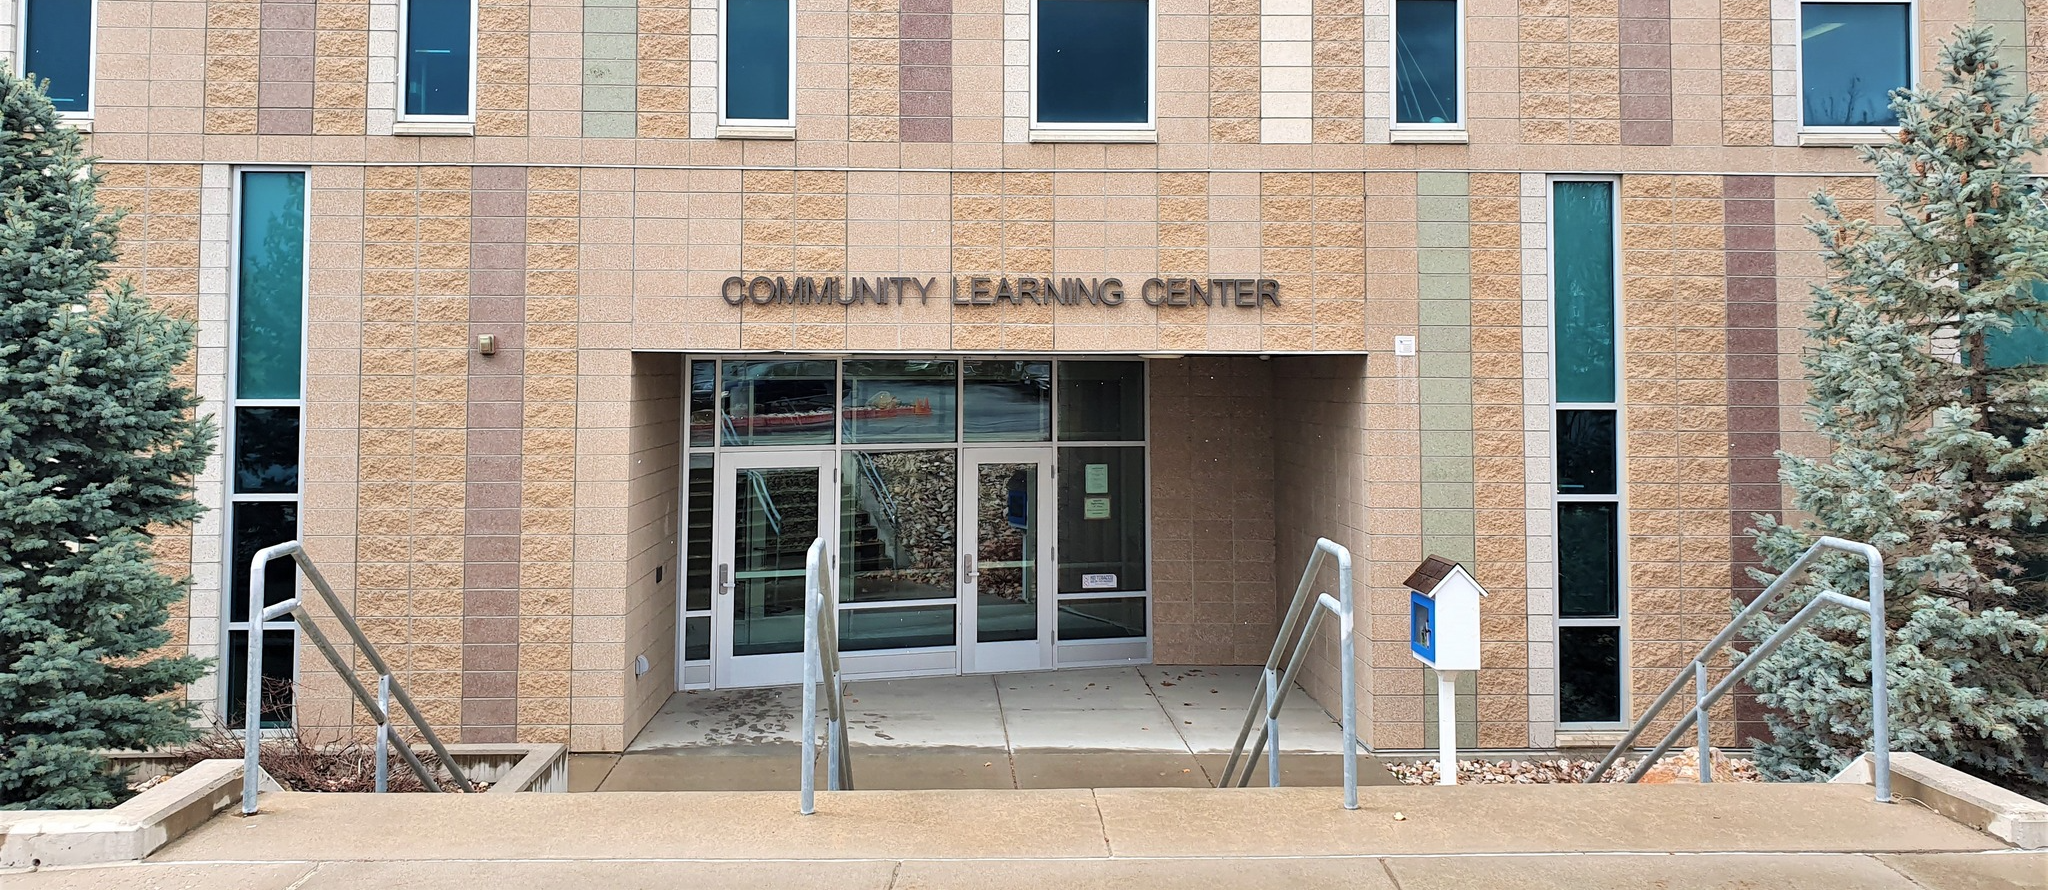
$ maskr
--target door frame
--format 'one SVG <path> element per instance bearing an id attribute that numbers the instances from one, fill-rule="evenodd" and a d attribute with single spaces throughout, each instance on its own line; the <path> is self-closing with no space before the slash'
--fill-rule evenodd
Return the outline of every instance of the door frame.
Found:
<path id="1" fill-rule="evenodd" d="M 720 451 L 714 463 L 712 566 L 712 660 L 716 688 L 785 685 L 802 676 L 802 652 L 742 656 L 733 654 L 736 596 L 734 592 L 738 523 L 733 519 L 738 503 L 735 483 L 740 471 L 754 469 L 816 469 L 818 484 L 818 537 L 825 539 L 829 570 L 836 574 L 838 501 L 836 478 L 837 454 L 831 449 L 792 448 L 760 451 Z"/>
<path id="2" fill-rule="evenodd" d="M 1050 670 L 1054 667 L 1057 578 L 1054 558 L 1057 533 L 1057 490 L 1054 472 L 1057 459 L 1057 445 L 1051 444 L 964 446 L 960 449 L 957 536 L 962 551 L 959 559 L 960 623 L 958 634 L 962 674 Z M 978 468 L 984 464 L 1031 463 L 1037 465 L 1038 497 L 1033 509 L 1038 527 L 1035 561 L 1037 578 L 1037 634 L 1034 640 L 982 644 L 978 640 L 978 564 L 970 571 L 968 562 L 979 539 Z"/>

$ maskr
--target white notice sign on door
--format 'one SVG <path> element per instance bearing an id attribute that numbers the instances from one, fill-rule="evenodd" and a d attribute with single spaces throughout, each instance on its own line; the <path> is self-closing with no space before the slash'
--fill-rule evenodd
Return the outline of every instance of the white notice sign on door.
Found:
<path id="1" fill-rule="evenodd" d="M 1104 573 L 1102 574 L 1082 574 L 1082 586 L 1084 590 L 1117 589 L 1118 576 L 1113 573 Z"/>

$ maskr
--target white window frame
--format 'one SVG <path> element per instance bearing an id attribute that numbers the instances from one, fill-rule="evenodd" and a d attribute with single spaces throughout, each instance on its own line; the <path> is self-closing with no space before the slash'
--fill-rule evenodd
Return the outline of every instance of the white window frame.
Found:
<path id="1" fill-rule="evenodd" d="M 398 0 L 396 84 L 393 93 L 395 118 L 394 133 L 398 135 L 473 135 L 480 89 L 479 76 L 479 13 L 477 0 L 469 0 L 468 108 L 466 113 L 455 115 L 410 114 L 406 112 L 406 96 L 409 80 L 409 13 L 413 0 Z"/>
<path id="2" fill-rule="evenodd" d="M 57 111 L 57 117 L 89 133 L 96 109 L 96 81 L 99 72 L 97 54 L 99 26 L 99 0 L 82 0 L 90 4 L 87 83 L 85 89 L 85 109 L 81 111 Z M 12 69 L 16 76 L 26 76 L 26 56 L 30 15 L 30 0 L 18 0 L 15 4 L 15 28 Z"/>
<path id="3" fill-rule="evenodd" d="M 717 49 L 717 136 L 726 138 L 795 139 L 797 92 L 797 0 L 785 0 L 788 16 L 788 44 L 789 70 L 787 103 L 788 115 L 783 118 L 735 118 L 727 115 L 729 40 L 731 33 L 727 0 L 718 0 L 716 45 Z"/>
<path id="4" fill-rule="evenodd" d="M 1133 123 L 1041 122 L 1039 116 L 1039 99 L 1040 95 L 1038 55 L 1040 17 L 1038 0 L 1029 0 L 1029 37 L 1026 49 L 1028 72 L 1028 124 L 1030 140 L 1034 142 L 1156 142 L 1158 112 L 1157 63 L 1159 0 L 1145 0 L 1147 7 L 1146 72 L 1147 120 Z"/>
<path id="5" fill-rule="evenodd" d="M 1456 103 L 1457 120 L 1451 123 L 1401 122 L 1399 118 L 1399 78 L 1401 55 L 1399 35 L 1398 2 L 1389 2 L 1388 13 L 1389 30 L 1388 35 L 1388 115 L 1390 142 L 1441 142 L 1462 143 L 1468 141 L 1467 104 L 1471 74 L 1468 65 L 1467 0 L 1450 0 L 1456 4 L 1456 28 L 1455 39 L 1458 77 Z"/>
<path id="6" fill-rule="evenodd" d="M 1546 293 L 1548 376 L 1550 409 L 1552 518 L 1550 531 L 1555 571 L 1560 574 L 1565 557 L 1559 532 L 1563 503 L 1614 503 L 1616 512 L 1616 616 L 1611 618 L 1567 618 L 1562 615 L 1563 589 L 1555 589 L 1552 604 L 1557 700 L 1557 727 L 1560 732 L 1603 732 L 1625 729 L 1632 721 L 1630 644 L 1631 645 L 1628 542 L 1627 430 L 1623 401 L 1625 378 L 1623 268 L 1621 242 L 1622 185 L 1617 175 L 1553 175 L 1545 183 L 1546 240 L 1548 288 Z M 1612 187 L 1612 220 L 1615 402 L 1559 402 L 1557 393 L 1556 300 L 1558 286 L 1557 215 L 1555 207 L 1556 185 L 1562 182 L 1603 182 Z M 1563 643 L 1561 629 L 1568 627 L 1613 627 L 1617 629 L 1618 719 L 1612 722 L 1571 722 L 1562 718 Z M 1559 413 L 1566 410 L 1615 411 L 1615 491 L 1614 495 L 1559 494 L 1561 454 L 1556 445 Z"/>
<path id="7" fill-rule="evenodd" d="M 226 322 L 227 352 L 226 384 L 222 420 L 221 578 L 220 643 L 224 659 L 246 661 L 246 649 L 232 646 L 232 632 L 250 630 L 256 614 L 237 622 L 232 619 L 234 591 L 232 580 L 237 562 L 234 545 L 234 512 L 238 503 L 285 502 L 298 505 L 296 519 L 303 535 L 306 484 L 305 459 L 309 427 L 305 394 L 310 375 L 308 363 L 311 272 L 311 215 L 312 179 L 309 167 L 253 165 L 233 169 L 230 192 L 228 311 Z M 243 235 L 242 200 L 247 173 L 294 172 L 302 174 L 306 201 L 303 229 L 300 343 L 300 397 L 296 399 L 246 399 L 238 397 L 240 292 L 239 253 Z M 239 494 L 235 492 L 236 409 L 242 407 L 296 407 L 299 411 L 299 491 L 287 494 Z M 296 622 L 288 616 L 262 623 L 262 634 L 288 633 L 294 636 L 292 672 L 294 684 L 300 679 Z M 236 691 L 230 688 L 230 661 L 215 672 L 220 687 L 218 720 L 225 725 L 241 715 L 224 712 Z M 299 714 L 296 697 L 290 715 L 291 726 L 263 729 L 264 735 L 288 735 L 295 731 Z M 300 580 L 294 571 L 294 589 Z"/>
<path id="8" fill-rule="evenodd" d="M 1845 126 L 1808 124 L 1805 117 L 1805 39 L 1803 33 L 1804 9 L 1809 4 L 1897 5 L 1906 7 L 1908 29 L 1907 48 L 1908 89 L 1917 87 L 1921 78 L 1921 18 L 1918 0 L 1796 0 L 1790 26 L 1795 36 L 1793 81 L 1796 121 L 1801 145 L 1856 145 L 1888 140 L 1894 129 L 1887 126 Z"/>

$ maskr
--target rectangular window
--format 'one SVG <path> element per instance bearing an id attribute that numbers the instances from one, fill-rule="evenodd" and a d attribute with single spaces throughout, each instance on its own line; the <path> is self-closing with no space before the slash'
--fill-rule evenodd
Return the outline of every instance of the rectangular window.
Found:
<path id="1" fill-rule="evenodd" d="M 1606 727 L 1623 721 L 1625 701 L 1623 642 L 1625 638 L 1624 533 L 1621 414 L 1618 394 L 1616 181 L 1609 179 L 1553 179 L 1550 206 L 1553 339 L 1554 537 L 1556 552 L 1556 634 L 1560 723 L 1581 728 Z"/>
<path id="2" fill-rule="evenodd" d="M 1034 3 L 1032 65 L 1032 126 L 1054 129 L 1105 129 L 1150 130 L 1153 126 L 1153 18 L 1150 0 L 1038 0 Z"/>
<path id="3" fill-rule="evenodd" d="M 1986 361 L 1992 368 L 2012 368 L 2035 365 L 2048 365 L 2048 312 L 2038 311 L 2019 312 L 2012 317 L 2013 325 L 2011 331 L 1987 333 L 1985 340 Z M 2037 282 L 2032 285 L 2033 298 L 2048 305 L 2048 283 Z"/>
<path id="4" fill-rule="evenodd" d="M 794 0 L 724 0 L 722 7 L 723 51 L 721 55 L 721 123 L 760 126 L 793 126 L 795 31 Z"/>
<path id="5" fill-rule="evenodd" d="M 1557 401 L 1580 403 L 1603 403 L 1615 401 L 1615 243 L 1613 183 L 1606 181 L 1559 181 L 1554 184 L 1552 237 L 1554 242 L 1553 275 L 1555 319 L 1554 332 Z"/>
<path id="6" fill-rule="evenodd" d="M 1394 124 L 1401 128 L 1463 128 L 1463 53 L 1461 0 L 1396 0 L 1394 11 Z"/>
<path id="7" fill-rule="evenodd" d="M 258 169 L 238 172 L 234 241 L 235 264 L 227 441 L 230 472 L 226 512 L 228 603 L 223 612 L 228 633 L 224 637 L 225 722 L 238 728 L 244 715 L 247 640 L 251 630 L 262 633 L 264 692 L 262 719 L 264 727 L 291 726 L 297 640 L 295 623 L 288 619 L 257 624 L 248 601 L 252 585 L 250 560 L 261 549 L 298 538 L 301 514 L 304 411 L 304 327 L 306 292 L 306 173 L 296 170 Z M 263 568 L 265 606 L 293 597 L 297 574 L 290 559 L 273 560 Z"/>
<path id="8" fill-rule="evenodd" d="M 402 115 L 409 119 L 471 119 L 474 113 L 475 33 L 474 0 L 406 0 L 403 21 L 402 81 L 404 92 Z"/>
<path id="9" fill-rule="evenodd" d="M 1801 121 L 1803 127 L 1893 127 L 1899 122 L 1889 106 L 1891 91 L 1912 86 L 1915 63 L 1914 11 L 1911 3 L 1827 2 L 1808 1 L 1800 5 L 1800 87 Z"/>
<path id="10" fill-rule="evenodd" d="M 1144 448 L 1118 446 L 1060 447 L 1058 455 L 1058 591 L 1062 594 L 1095 594 L 1145 590 L 1147 559 Z"/>
<path id="11" fill-rule="evenodd" d="M 92 110 L 92 70 L 94 50 L 94 22 L 97 0 L 23 0 L 20 7 L 22 16 L 21 43 L 18 49 L 19 73 L 36 80 L 48 80 L 48 95 L 59 114 L 68 117 L 89 117 Z"/>

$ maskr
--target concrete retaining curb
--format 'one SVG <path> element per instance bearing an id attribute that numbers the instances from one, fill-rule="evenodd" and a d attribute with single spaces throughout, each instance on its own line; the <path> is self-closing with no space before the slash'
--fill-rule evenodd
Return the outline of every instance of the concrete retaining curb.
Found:
<path id="1" fill-rule="evenodd" d="M 2022 850 L 2048 849 L 2048 806 L 1916 754 L 1895 752 L 1891 756 L 1894 798 L 1914 800 L 1957 822 L 1982 830 Z M 1868 755 L 1862 756 L 1831 781 L 1837 783 L 1871 784 L 1873 780 Z"/>
<path id="2" fill-rule="evenodd" d="M 220 759 L 203 761 L 111 809 L 22 811 L 0 814 L 0 868 L 53 867 L 139 860 L 211 818 L 215 813 L 238 800 L 243 774 L 241 761 Z M 265 775 L 261 784 L 270 791 L 278 788 Z"/>

